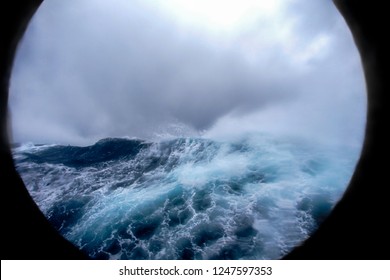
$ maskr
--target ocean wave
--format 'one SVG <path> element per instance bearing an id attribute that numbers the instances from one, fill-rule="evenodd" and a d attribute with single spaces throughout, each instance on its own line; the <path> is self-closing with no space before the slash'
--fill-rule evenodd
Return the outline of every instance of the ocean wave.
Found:
<path id="1" fill-rule="evenodd" d="M 94 259 L 278 259 L 303 241 L 312 233 L 329 213 L 342 194 L 352 174 L 357 156 L 357 151 L 319 147 L 302 142 L 277 139 L 258 135 L 232 141 L 218 141 L 201 138 L 179 138 L 156 142 L 133 139 L 108 138 L 86 147 L 51 145 L 37 146 L 29 144 L 13 150 L 16 166 L 33 198 L 51 223 L 60 233 Z"/>

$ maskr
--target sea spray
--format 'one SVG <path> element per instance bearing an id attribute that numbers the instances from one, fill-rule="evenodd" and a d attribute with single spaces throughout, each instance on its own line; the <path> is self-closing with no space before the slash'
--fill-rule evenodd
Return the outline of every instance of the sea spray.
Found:
<path id="1" fill-rule="evenodd" d="M 23 145 L 13 149 L 16 166 L 33 198 L 51 223 L 59 232 L 91 257 L 97 259 L 278 259 L 303 241 L 317 228 L 341 196 L 352 174 L 359 151 L 332 146 L 317 146 L 304 140 L 278 139 L 269 135 L 248 135 L 239 139 L 222 141 L 200 138 L 179 138 L 155 142 L 132 139 L 107 138 L 87 147 L 52 145 Z"/>

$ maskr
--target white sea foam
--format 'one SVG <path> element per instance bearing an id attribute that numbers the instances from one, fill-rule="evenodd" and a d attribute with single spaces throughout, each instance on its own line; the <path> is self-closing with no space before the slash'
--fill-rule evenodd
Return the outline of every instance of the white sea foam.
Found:
<path id="1" fill-rule="evenodd" d="M 202 138 L 185 138 L 146 144 L 133 156 L 114 159 L 93 164 L 68 166 L 68 162 L 47 163 L 40 152 L 56 146 L 48 146 L 38 149 L 32 145 L 13 150 L 17 167 L 32 196 L 48 218 L 62 234 L 94 258 L 127 259 L 278 259 L 308 237 L 330 211 L 342 194 L 353 171 L 358 151 L 341 150 L 336 147 L 317 147 L 300 142 L 256 135 L 235 141 L 215 141 Z M 129 145 L 135 145 L 138 140 L 128 140 Z M 104 145 L 116 145 L 109 141 Z"/>

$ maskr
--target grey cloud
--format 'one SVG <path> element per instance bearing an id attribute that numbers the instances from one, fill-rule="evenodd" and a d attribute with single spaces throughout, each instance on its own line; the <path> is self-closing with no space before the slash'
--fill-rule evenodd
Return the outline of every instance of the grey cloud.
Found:
<path id="1" fill-rule="evenodd" d="M 299 15 L 298 24 L 294 27 L 303 41 L 311 41 L 318 33 L 329 33 L 342 53 L 330 50 L 330 54 L 324 57 L 327 61 L 314 62 L 310 71 L 304 71 L 290 62 L 290 57 L 281 53 L 281 45 L 260 54 L 265 63 L 250 66 L 238 51 L 223 45 L 217 46 L 192 30 L 182 29 L 161 13 L 135 1 L 129 6 L 118 0 L 119 7 L 104 1 L 98 1 L 96 5 L 90 6 L 87 1 L 47 1 L 43 5 L 30 27 L 18 55 L 13 75 L 10 106 L 13 116 L 15 138 L 21 141 L 52 141 L 61 142 L 70 139 L 95 139 L 108 136 L 127 136 L 146 137 L 172 122 L 181 122 L 197 130 L 209 129 L 221 118 L 231 113 L 243 115 L 262 110 L 266 107 L 300 98 L 305 94 L 324 96 L 324 86 L 330 91 L 352 91 L 346 87 L 357 81 L 349 76 L 356 70 L 351 70 L 354 65 L 337 65 L 349 49 L 350 42 L 337 42 L 340 33 L 334 24 L 324 27 L 321 22 L 330 16 L 332 22 L 338 22 L 328 5 L 305 1 L 305 5 L 288 6 L 288 14 Z M 343 70 L 351 81 L 334 82 Z"/>

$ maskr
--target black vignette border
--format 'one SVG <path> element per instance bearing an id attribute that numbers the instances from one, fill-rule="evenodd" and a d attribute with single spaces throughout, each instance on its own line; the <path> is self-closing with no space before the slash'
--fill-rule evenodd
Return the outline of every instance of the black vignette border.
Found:
<path id="1" fill-rule="evenodd" d="M 384 2 L 377 0 L 372 1 L 362 0 L 332 0 L 345 20 L 351 32 L 361 57 L 366 84 L 367 98 L 367 119 L 364 143 L 361 156 L 349 185 L 343 197 L 319 229 L 311 237 L 284 258 L 289 259 L 390 259 L 389 227 L 385 224 L 389 214 L 389 209 L 385 200 L 388 186 L 388 166 L 385 151 L 388 150 L 389 136 L 387 132 L 389 125 L 389 80 L 387 76 L 389 44 L 385 37 L 386 32 L 385 7 Z"/>
<path id="2" fill-rule="evenodd" d="M 30 196 L 14 166 L 9 143 L 10 135 L 8 105 L 8 95 L 10 75 L 14 58 L 18 45 L 27 27 L 30 20 L 42 2 L 42 0 L 8 0 L 1 3 L 1 47 L 0 59 L 1 63 L 0 116 L 0 163 L 1 217 L 2 228 L 1 233 L 1 259 L 86 259 L 85 255 L 58 233 L 51 226 Z"/>
<path id="3" fill-rule="evenodd" d="M 377 0 L 333 0 L 350 28 L 362 59 L 368 94 L 368 111 L 365 141 L 361 157 L 345 195 L 315 234 L 285 257 L 285 259 L 389 259 L 389 230 L 386 223 L 389 211 L 384 200 L 387 196 L 387 169 L 385 153 L 388 149 L 389 137 L 386 131 L 389 126 L 389 103 L 385 94 L 389 94 L 389 83 L 385 75 L 387 53 L 390 49 L 385 37 L 385 1 Z M 43 0 L 15 0 L 2 3 L 1 43 L 0 54 L 1 67 L 0 112 L 0 158 L 1 204 L 2 210 L 1 259 L 86 259 L 85 255 L 62 237 L 52 228 L 29 195 L 13 164 L 9 141 L 9 126 L 7 109 L 9 80 L 16 49 L 31 18 Z"/>

